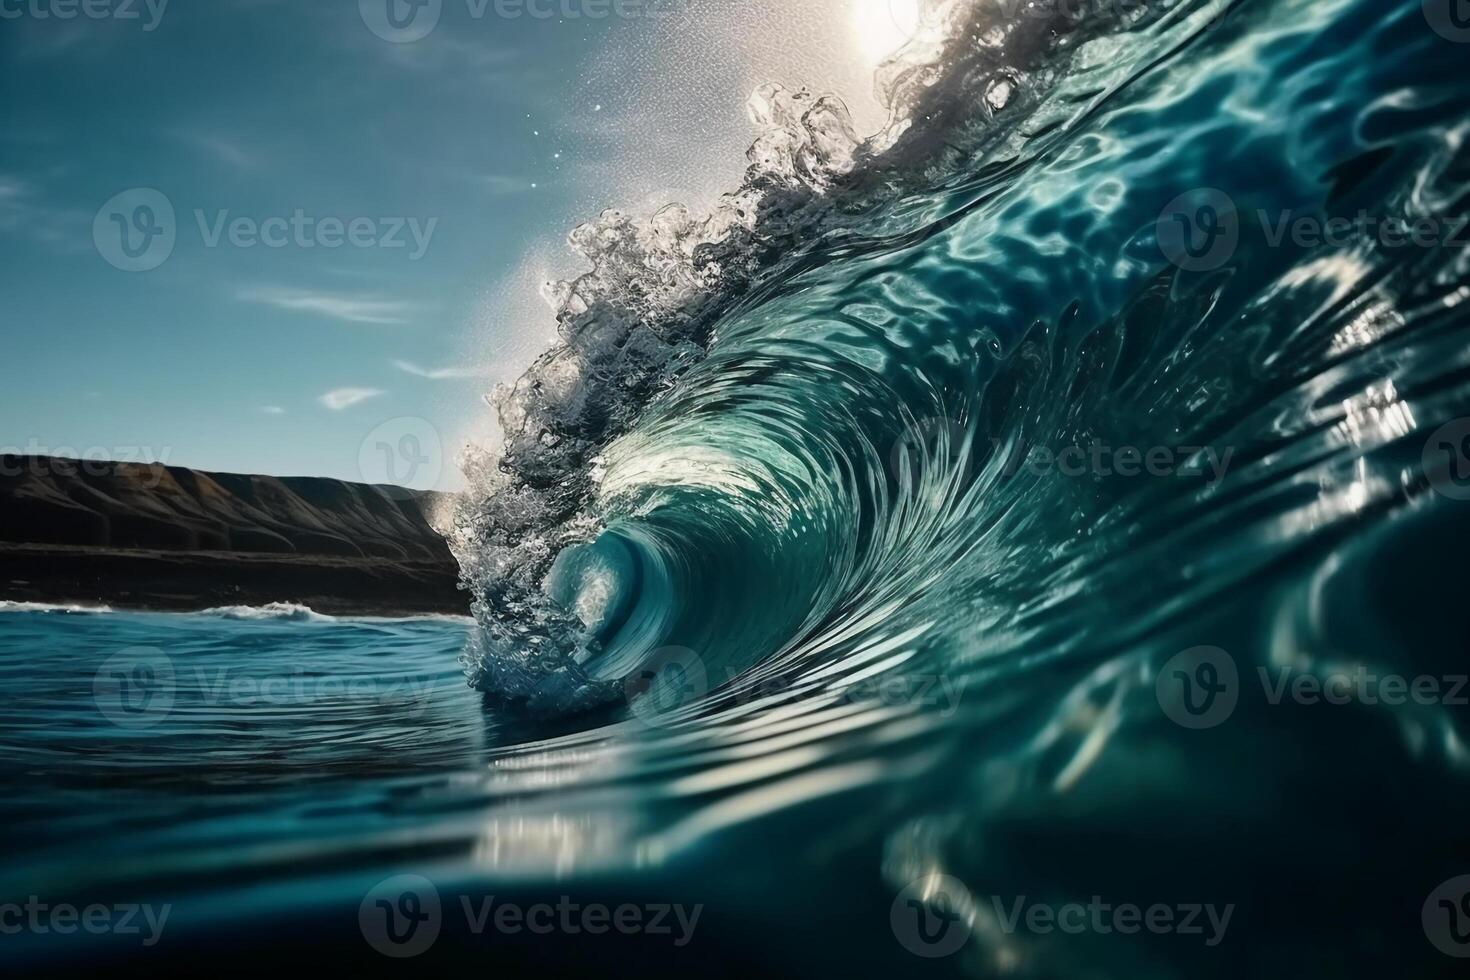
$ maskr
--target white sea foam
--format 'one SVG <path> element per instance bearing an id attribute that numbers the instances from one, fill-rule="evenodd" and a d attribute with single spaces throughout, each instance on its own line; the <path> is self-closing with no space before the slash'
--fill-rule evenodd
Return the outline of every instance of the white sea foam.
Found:
<path id="1" fill-rule="evenodd" d="M 237 621 L 328 622 L 397 622 L 420 620 L 466 623 L 472 622 L 471 617 L 459 614 L 445 613 L 412 614 L 393 616 L 374 616 L 370 615 L 336 616 L 318 612 L 303 604 L 288 602 L 272 602 L 261 606 L 237 605 L 210 608 L 185 615 L 207 616 Z"/>
<path id="2" fill-rule="evenodd" d="M 261 606 L 235 605 L 209 608 L 201 611 L 196 615 L 211 616 L 238 621 L 275 620 L 299 622 L 335 620 L 335 617 L 321 614 L 302 604 L 286 602 L 272 602 Z"/>
<path id="3" fill-rule="evenodd" d="M 0 600 L 0 613 L 13 612 L 61 613 L 72 614 L 94 614 L 109 613 L 113 611 L 111 607 L 104 605 L 87 605 L 75 603 L 49 603 Z"/>

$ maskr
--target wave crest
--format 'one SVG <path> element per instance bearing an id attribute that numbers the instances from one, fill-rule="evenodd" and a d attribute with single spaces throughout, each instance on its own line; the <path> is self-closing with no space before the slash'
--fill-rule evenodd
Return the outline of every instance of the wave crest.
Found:
<path id="1" fill-rule="evenodd" d="M 545 584 L 560 554 L 595 542 L 606 527 L 607 500 L 598 501 L 610 444 L 644 420 L 652 406 L 673 396 L 686 372 L 706 359 L 720 324 L 758 303 L 825 252 L 864 248 L 863 242 L 930 221 L 929 213 L 906 214 L 903 205 L 970 171 L 999 134 L 997 116 L 1020 118 L 1085 39 L 1159 15 L 1148 7 L 1143 15 L 1068 17 L 1063 11 L 995 20 L 996 6 L 978 0 L 952 0 L 927 5 L 915 40 L 881 65 L 875 83 L 891 115 L 883 132 L 860 140 L 840 98 L 763 84 L 747 105 L 760 132 L 749 150 L 745 181 L 704 216 L 674 203 L 643 219 L 612 209 L 571 232 L 569 246 L 588 261 L 590 270 L 573 280 L 548 284 L 542 291 L 555 312 L 560 340 L 511 385 L 498 387 L 490 398 L 506 438 L 499 454 L 473 453 L 464 466 L 471 485 L 458 510 L 451 539 L 481 630 L 462 659 L 473 686 L 554 710 L 582 708 L 617 695 L 616 679 L 597 676 L 595 665 L 605 643 L 566 603 L 550 597 Z"/>

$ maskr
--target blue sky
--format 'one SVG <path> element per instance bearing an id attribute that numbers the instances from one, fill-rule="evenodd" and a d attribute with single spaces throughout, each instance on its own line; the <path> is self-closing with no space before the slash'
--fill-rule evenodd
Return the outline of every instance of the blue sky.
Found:
<path id="1" fill-rule="evenodd" d="M 12 371 L 0 394 L 0 447 L 158 460 L 205 469 L 382 480 L 364 460 L 405 433 L 442 442 L 445 459 L 428 482 L 452 487 L 454 448 L 491 432 L 481 394 L 518 374 L 553 336 L 552 317 L 535 293 L 540 280 L 578 268 L 561 243 L 572 226 L 608 205 L 643 211 L 675 199 L 704 204 L 737 180 L 751 132 L 740 107 L 749 91 L 766 79 L 843 91 L 869 124 L 880 117 L 867 83 L 874 63 L 874 5 L 881 5 L 878 41 L 889 27 L 888 0 L 663 0 L 641 13 L 597 17 L 596 0 L 554 0 L 578 16 L 533 17 L 510 1 L 445 0 L 433 29 L 421 39 L 399 44 L 374 34 L 358 0 L 169 0 L 85 0 L 106 16 L 59 17 L 84 0 L 0 0 L 0 336 Z M 126 272 L 124 229 L 148 269 Z"/>

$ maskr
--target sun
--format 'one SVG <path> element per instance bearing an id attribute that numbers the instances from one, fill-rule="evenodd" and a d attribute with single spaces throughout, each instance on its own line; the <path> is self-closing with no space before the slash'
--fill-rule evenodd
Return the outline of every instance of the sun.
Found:
<path id="1" fill-rule="evenodd" d="M 919 0 L 853 0 L 852 26 L 859 50 L 865 59 L 876 64 L 895 51 L 913 37 L 919 26 Z"/>

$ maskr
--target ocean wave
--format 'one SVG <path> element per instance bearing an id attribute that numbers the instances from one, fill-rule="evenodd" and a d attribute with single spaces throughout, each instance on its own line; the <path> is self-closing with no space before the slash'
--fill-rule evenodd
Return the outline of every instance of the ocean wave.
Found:
<path id="1" fill-rule="evenodd" d="M 602 657 L 607 639 L 546 589 L 559 555 L 594 542 L 608 526 L 607 447 L 645 421 L 656 403 L 676 398 L 682 379 L 707 357 L 718 329 L 743 307 L 827 252 L 854 252 L 909 235 L 932 234 L 955 216 L 935 213 L 939 187 L 983 163 L 1034 111 L 1087 40 L 1125 29 L 1140 30 L 1174 13 L 1168 5 L 1128 7 L 1126 11 L 1027 15 L 981 27 L 990 5 L 955 1 L 929 5 L 915 38 L 881 67 L 876 81 L 891 116 L 882 133 L 859 140 L 839 98 L 765 84 L 750 98 L 749 113 L 762 132 L 750 149 L 745 183 L 705 216 L 673 204 L 644 220 L 613 210 L 574 230 L 568 241 L 592 266 L 585 275 L 546 287 L 562 339 L 513 385 L 497 389 L 492 399 L 507 437 L 502 452 L 468 460 L 472 489 L 459 509 L 451 539 L 482 628 L 479 647 L 466 653 L 466 666 L 473 685 L 563 711 L 618 696 L 617 678 L 583 666 Z M 616 662 L 625 667 L 653 648 L 672 617 L 644 609 L 637 637 L 624 635 Z M 639 538 L 644 607 L 669 600 L 655 589 L 671 561 L 651 540 Z M 692 449 L 699 464 L 682 467 L 686 479 L 712 478 L 721 469 L 716 453 Z M 769 475 L 741 489 L 778 492 L 779 477 Z M 769 645 L 794 621 L 760 640 Z M 890 430 L 905 424 L 897 415 L 885 422 Z M 731 527 L 732 540 L 751 531 Z M 880 402 L 894 393 L 875 389 Z"/>
<path id="2" fill-rule="evenodd" d="M 18 832 L 47 845 L 9 892 L 70 880 L 78 893 L 188 893 L 207 871 L 220 921 L 303 921 L 286 940 L 348 932 L 370 883 L 416 866 L 457 891 L 693 895 L 710 908 L 688 952 L 720 974 L 747 963 L 785 975 L 899 973 L 915 952 L 954 976 L 1238 978 L 1292 973 L 1442 976 L 1456 951 L 1452 898 L 1464 894 L 1470 760 L 1458 562 L 1470 525 L 1470 127 L 1462 44 L 1438 34 L 1419 0 L 1275 0 L 1171 4 L 1062 31 L 1005 0 L 1025 25 L 973 20 L 997 5 L 949 6 L 951 47 L 894 62 L 896 123 L 855 146 L 819 97 L 763 89 L 756 108 L 775 123 L 755 156 L 751 205 L 710 242 L 694 216 L 610 217 L 575 236 L 597 265 L 587 278 L 553 290 L 562 342 L 499 399 L 509 441 L 462 501 L 454 545 L 475 600 L 476 626 L 269 626 L 208 620 L 12 618 L 7 676 Z M 130 647 L 157 648 L 179 667 L 166 716 L 150 737 L 98 709 L 154 677 Z M 1229 936 L 1186 930 L 1178 903 L 1234 911 Z M 483 962 L 486 937 L 445 932 L 432 955 Z M 289 705 L 222 695 L 279 677 Z M 994 31 L 1036 41 L 1032 57 L 990 55 Z M 581 960 L 590 948 L 558 941 L 504 951 Z M 439 683 L 459 650 L 477 694 Z M 1161 908 L 1178 929 L 1120 928 L 1127 908 L 1135 928 Z M 800 909 L 803 935 L 840 941 L 790 941 L 787 909 Z M 82 838 L 130 859 L 99 862 Z"/>
<path id="3" fill-rule="evenodd" d="M 1327 254 L 1295 253 L 1253 238 L 1213 267 L 1171 253 L 1160 222 L 1173 201 L 1218 193 L 1246 216 L 1269 206 L 1319 215 L 1375 175 L 1370 205 L 1413 221 L 1431 197 L 1453 201 L 1457 117 L 1446 108 L 1433 125 L 1440 147 L 1386 166 L 1383 151 L 1342 123 L 1340 105 L 1376 106 L 1386 79 L 1360 68 L 1336 99 L 1313 98 L 1308 78 L 1262 93 L 1246 65 L 1289 49 L 1308 53 L 1323 31 L 1356 39 L 1367 15 L 1352 3 L 1058 5 L 998 18 L 995 3 L 952 3 L 931 7 L 921 36 L 878 71 L 891 122 L 876 137 L 857 139 L 837 98 L 762 86 L 750 101 L 759 136 L 744 185 L 704 217 L 672 205 L 643 220 L 611 210 L 570 235 L 592 271 L 548 288 L 561 341 L 493 400 L 507 438 L 501 453 L 473 459 L 452 540 L 480 627 L 463 658 L 472 685 L 556 713 L 623 698 L 629 674 L 669 649 L 690 651 L 716 686 L 793 668 L 803 678 L 831 659 L 907 637 L 892 654 L 956 663 L 977 653 L 973 631 L 992 626 L 987 656 L 1007 650 L 1003 637 L 1055 636 L 1057 653 L 1077 646 L 1076 598 L 1112 587 L 1120 609 L 1136 603 L 1137 627 L 1159 620 L 1158 597 L 1220 588 L 1280 552 L 1264 538 L 1227 575 L 1189 562 L 1148 566 L 1159 587 L 1146 595 L 1113 578 L 1117 568 L 1136 578 L 1149 559 L 1141 528 L 1177 537 L 1250 488 L 1271 427 L 1256 417 L 1318 372 L 1417 319 L 1406 298 L 1426 288 L 1447 304 L 1463 253 L 1442 248 L 1408 271 L 1400 254 L 1359 238 Z M 1079 480 L 1064 461 L 1117 445 L 1169 456 L 1177 473 L 1215 472 L 1215 479 L 1129 482 L 1094 465 Z M 1405 434 L 1389 425 L 1397 390 L 1364 365 L 1374 423 L 1358 417 L 1354 450 L 1360 457 Z M 1250 154 L 1278 144 L 1285 119 L 1344 135 L 1263 166 Z M 1405 481 L 1360 482 L 1361 501 L 1319 502 L 1316 533 Z M 1399 32 L 1418 50 L 1437 42 L 1431 32 L 1408 35 L 1400 17 L 1373 24 L 1366 37 Z M 1360 127 L 1393 129 L 1391 109 L 1364 109 Z M 1251 113 L 1232 112 L 1226 94 L 1247 90 Z M 1345 479 L 1323 461 L 1322 482 Z"/>

